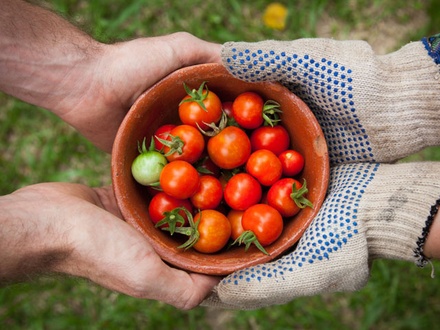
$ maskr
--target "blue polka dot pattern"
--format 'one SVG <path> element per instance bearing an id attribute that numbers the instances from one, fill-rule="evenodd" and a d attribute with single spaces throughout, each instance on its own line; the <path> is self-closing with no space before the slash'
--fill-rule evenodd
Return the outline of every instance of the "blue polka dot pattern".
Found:
<path id="1" fill-rule="evenodd" d="M 224 284 L 232 283 L 237 285 L 242 282 L 261 281 L 273 278 L 283 280 L 286 273 L 292 272 L 318 262 L 330 260 L 333 253 L 340 251 L 348 241 L 358 234 L 358 221 L 357 216 L 359 203 L 368 185 L 373 179 L 380 164 L 363 163 L 363 164 L 341 166 L 332 168 L 332 179 L 329 189 L 330 193 L 318 216 L 304 234 L 295 251 L 272 263 L 257 266 L 236 272 L 223 280 Z"/>
<path id="2" fill-rule="evenodd" d="M 357 115 L 356 106 L 353 94 L 354 89 L 353 84 L 352 69 L 326 58 L 316 59 L 306 54 L 302 56 L 285 52 L 266 51 L 260 50 L 254 51 L 231 48 L 232 55 L 225 60 L 231 73 L 241 79 L 249 81 L 278 81 L 287 87 L 309 105 L 319 122 L 326 137 L 332 164 L 361 161 L 369 161 L 374 162 L 375 158 L 366 132 Z"/>

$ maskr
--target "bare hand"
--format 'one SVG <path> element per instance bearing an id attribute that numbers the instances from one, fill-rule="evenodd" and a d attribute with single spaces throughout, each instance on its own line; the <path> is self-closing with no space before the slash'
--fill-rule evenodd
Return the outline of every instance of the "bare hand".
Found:
<path id="1" fill-rule="evenodd" d="M 3 230 L 0 234 L 0 249 L 2 256 L 2 266 L 0 270 L 0 278 L 3 282 L 26 278 L 40 273 L 57 272 L 87 278 L 102 286 L 134 297 L 159 300 L 181 309 L 189 309 L 198 305 L 218 282 L 218 278 L 183 271 L 170 267 L 163 262 L 143 236 L 128 224 L 121 220 L 111 187 L 93 189 L 80 184 L 57 183 L 46 183 L 26 187 L 6 196 L 0 197 L 0 207 L 6 211 L 0 219 Z"/>
<path id="2" fill-rule="evenodd" d="M 110 151 L 118 128 L 127 111 L 141 93 L 165 76 L 180 68 L 191 65 L 210 62 L 220 62 L 220 45 L 207 42 L 199 39 L 187 33 L 181 32 L 161 37 L 136 39 L 127 42 L 104 46 L 104 50 L 90 75 L 89 79 L 79 79 L 76 91 L 72 94 L 73 98 L 68 97 L 59 107 L 67 111 L 59 113 L 60 117 L 75 127 L 85 136 L 99 147 L 106 151 Z M 76 98 L 78 94 L 82 95 L 79 102 Z"/>

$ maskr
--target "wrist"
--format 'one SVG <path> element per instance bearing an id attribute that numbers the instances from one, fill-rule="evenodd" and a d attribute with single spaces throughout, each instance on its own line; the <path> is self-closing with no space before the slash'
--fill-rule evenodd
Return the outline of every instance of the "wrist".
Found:
<path id="1" fill-rule="evenodd" d="M 440 207 L 440 200 L 437 200 L 436 204 L 432 206 L 430 214 L 427 219 L 426 224 L 425 230 L 419 238 L 417 252 L 421 261 L 421 264 L 426 263 L 426 258 L 431 259 L 440 259 L 440 213 L 438 212 Z"/>
<path id="2" fill-rule="evenodd" d="M 46 209 L 41 203 L 42 196 L 37 189 L 29 188 L 24 188 L 9 195 L 0 197 L 0 265 L 0 284 L 12 282 L 16 282 L 39 275 L 53 272 L 70 254 L 70 249 L 64 236 L 60 231 L 53 217 L 45 216 Z"/>

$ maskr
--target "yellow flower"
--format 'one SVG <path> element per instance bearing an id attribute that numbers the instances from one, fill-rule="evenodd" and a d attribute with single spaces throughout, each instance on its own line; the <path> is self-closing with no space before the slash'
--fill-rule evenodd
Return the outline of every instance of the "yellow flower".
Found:
<path id="1" fill-rule="evenodd" d="M 285 27 L 288 9 L 287 11 L 287 7 L 280 3 L 275 2 L 270 4 L 266 7 L 266 8 L 264 12 L 263 19 L 264 24 L 268 27 L 274 29 L 279 30 L 283 30 Z"/>

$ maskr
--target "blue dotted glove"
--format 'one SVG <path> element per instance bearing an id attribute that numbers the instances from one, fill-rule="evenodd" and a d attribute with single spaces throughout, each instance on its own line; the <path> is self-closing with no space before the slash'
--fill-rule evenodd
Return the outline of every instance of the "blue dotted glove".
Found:
<path id="1" fill-rule="evenodd" d="M 389 162 L 404 157 L 430 145 L 438 145 L 440 141 L 438 130 L 440 124 L 438 96 L 440 92 L 439 68 L 440 52 L 435 46 L 439 47 L 435 40 L 426 39 L 422 42 L 411 43 L 394 53 L 383 56 L 376 56 L 368 44 L 362 41 L 336 41 L 328 39 L 302 39 L 294 41 L 265 41 L 257 43 L 227 43 L 223 46 L 222 55 L 224 66 L 237 78 L 249 81 L 278 81 L 290 89 L 308 104 L 319 121 L 327 140 L 332 164 L 352 162 Z"/>
<path id="2" fill-rule="evenodd" d="M 428 41 L 409 44 L 396 53 L 384 56 L 375 56 L 367 44 L 359 41 L 342 42 L 320 39 L 305 39 L 290 42 L 228 43 L 224 45 L 222 53 L 224 64 L 234 76 L 249 81 L 279 81 L 308 103 L 321 125 L 327 140 L 332 164 L 328 194 L 322 208 L 293 251 L 275 261 L 236 272 L 223 279 L 203 305 L 237 309 L 254 309 L 266 306 L 285 303 L 297 297 L 314 295 L 327 292 L 360 290 L 368 281 L 370 261 L 379 258 L 408 260 L 424 265 L 423 244 L 430 225 L 429 216 L 440 195 L 440 164 L 428 162 L 423 163 L 389 164 L 378 163 L 394 161 L 429 145 L 438 144 L 440 136 L 438 128 L 439 92 L 437 53 Z"/>
<path id="3" fill-rule="evenodd" d="M 202 304 L 212 306 L 235 309 L 253 309 L 276 304 L 282 304 L 300 296 L 308 296 L 328 292 L 360 290 L 368 280 L 371 261 L 377 258 L 417 261 L 423 251 L 424 234 L 429 226 L 427 220 L 431 207 L 440 196 L 440 163 L 425 162 L 396 164 L 362 163 L 338 165 L 331 168 L 331 180 L 327 197 L 319 213 L 298 243 L 294 251 L 273 262 L 256 266 L 235 272 L 222 280 L 213 294 Z"/>

